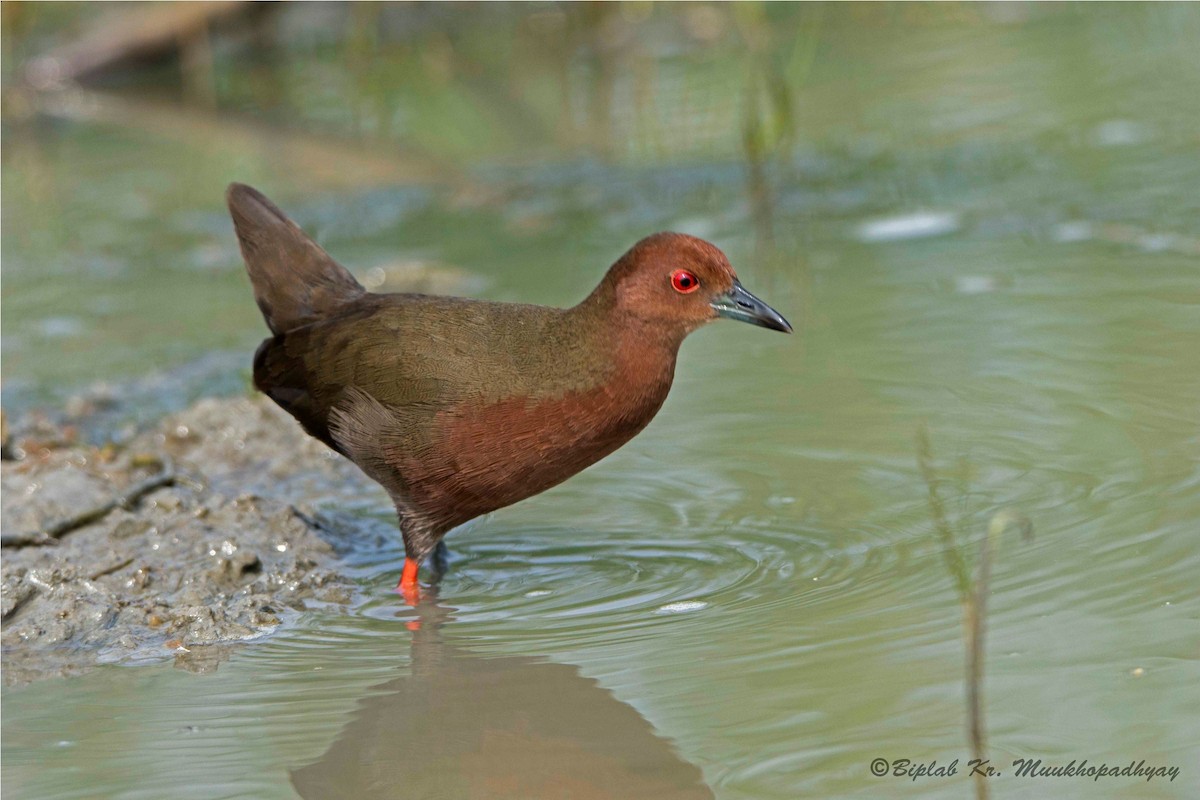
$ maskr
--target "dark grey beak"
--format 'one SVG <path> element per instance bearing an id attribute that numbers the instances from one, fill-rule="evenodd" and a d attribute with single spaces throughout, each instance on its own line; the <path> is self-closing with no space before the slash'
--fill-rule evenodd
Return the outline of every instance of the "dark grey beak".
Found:
<path id="1" fill-rule="evenodd" d="M 745 289 L 736 279 L 730 291 L 715 298 L 710 304 L 719 316 L 746 322 L 773 330 L 792 333 L 792 327 L 785 318 L 768 305 Z"/>

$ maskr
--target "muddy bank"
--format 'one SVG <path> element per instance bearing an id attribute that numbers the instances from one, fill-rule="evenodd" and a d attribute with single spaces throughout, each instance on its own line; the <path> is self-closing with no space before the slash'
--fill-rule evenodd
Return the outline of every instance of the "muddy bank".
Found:
<path id="1" fill-rule="evenodd" d="M 379 546 L 392 533 L 379 523 L 344 514 L 316 511 L 310 498 L 363 497 L 369 483 L 354 467 L 302 433 L 296 423 L 268 402 L 246 398 L 202 401 L 118 446 L 95 447 L 72 443 L 74 433 L 37 420 L 16 429 L 8 450 L 21 458 L 0 465 L 3 538 L 0 591 L 4 680 L 9 683 L 77 672 L 95 663 L 174 658 L 181 668 L 210 669 L 229 652 L 228 645 L 266 635 L 312 605 L 353 603 L 357 588 L 339 573 L 339 557 L 353 548 Z"/>

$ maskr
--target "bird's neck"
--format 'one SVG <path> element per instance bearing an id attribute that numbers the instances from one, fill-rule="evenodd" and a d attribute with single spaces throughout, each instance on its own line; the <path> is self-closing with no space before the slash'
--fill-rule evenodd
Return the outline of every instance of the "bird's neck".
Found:
<path id="1" fill-rule="evenodd" d="M 577 306 L 567 312 L 573 327 L 582 332 L 586 348 L 602 361 L 604 368 L 596 372 L 600 382 L 613 386 L 613 393 L 623 395 L 624 401 L 652 405 L 655 410 L 663 402 L 672 382 L 678 350 L 686 333 L 668 322 L 643 318 L 618 308 L 612 294 L 603 292 L 602 287 Z"/>

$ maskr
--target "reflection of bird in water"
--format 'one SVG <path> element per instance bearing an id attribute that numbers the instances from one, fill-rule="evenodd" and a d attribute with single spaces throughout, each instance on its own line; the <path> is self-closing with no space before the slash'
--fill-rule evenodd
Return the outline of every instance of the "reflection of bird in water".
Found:
<path id="1" fill-rule="evenodd" d="M 637 712 L 571 666 L 540 661 L 529 657 L 481 657 L 442 641 L 441 624 L 450 618 L 450 611 L 433 603 L 421 605 L 422 624 L 413 636 L 412 675 L 377 686 L 370 697 L 362 699 L 354 716 L 320 760 L 291 772 L 293 786 L 304 800 L 341 799 L 536 800 L 543 798 L 582 800 L 712 800 L 698 767 L 682 760 Z"/>

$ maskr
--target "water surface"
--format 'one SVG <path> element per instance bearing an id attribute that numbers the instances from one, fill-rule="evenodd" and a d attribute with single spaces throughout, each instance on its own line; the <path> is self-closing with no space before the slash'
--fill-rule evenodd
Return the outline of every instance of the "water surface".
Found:
<path id="1" fill-rule="evenodd" d="M 568 304 L 584 297 L 619 252 L 645 233 L 668 227 L 707 236 L 727 251 L 745 283 L 794 321 L 793 338 L 722 322 L 685 343 L 670 399 L 648 430 L 612 457 L 545 495 L 473 522 L 451 535 L 452 567 L 420 632 L 391 591 L 402 550 L 357 554 L 349 566 L 365 598 L 349 613 L 318 609 L 267 642 L 238 648 L 213 672 L 197 675 L 164 665 L 102 668 L 81 677 L 4 690 L 4 790 L 21 797 L 319 797 L 329 782 L 356 781 L 355 797 L 390 797 L 407 774 L 436 796 L 562 796 L 530 772 L 543 757 L 610 774 L 622 795 L 737 798 L 968 796 L 968 780 L 872 778 L 871 759 L 966 760 L 959 605 L 933 536 L 913 436 L 927 424 L 953 509 L 978 534 L 995 508 L 1015 506 L 1035 521 L 1035 541 L 1003 547 L 993 574 L 986 693 L 992 758 L 1178 765 L 1177 781 L 995 778 L 995 797 L 1188 797 L 1200 793 L 1200 548 L 1200 162 L 1196 158 L 1199 14 L 1187 6 L 1072 9 L 987 20 L 975 9 L 940 16 L 918 5 L 881 14 L 828 10 L 817 29 L 812 62 L 788 61 L 798 109 L 795 151 L 773 162 L 774 242 L 756 242 L 739 149 L 736 46 L 648 50 L 657 117 L 613 113 L 610 152 L 512 136 L 473 148 L 415 125 L 426 147 L 470 162 L 471 191 L 433 186 L 346 188 L 229 143 L 185 141 L 78 122 L 4 130 L 4 406 L 25 409 L 100 382 L 134 386 L 138 408 L 166 408 L 208 391 L 243 391 L 247 357 L 262 331 L 219 199 L 226 180 L 262 184 L 337 256 L 361 272 L 400 259 L 454 268 L 471 277 L 463 291 L 496 299 Z M 272 67 L 288 87 L 311 85 L 340 61 L 304 37 Z M 293 112 L 348 126 L 329 106 L 288 91 Z M 428 109 L 429 96 L 399 84 L 381 95 L 402 109 Z M 386 500 L 364 481 L 363 506 L 386 522 Z M 616 96 L 640 84 L 621 66 Z M 221 89 L 244 101 L 247 90 L 232 78 Z M 576 93 L 592 72 L 572 71 Z"/>

